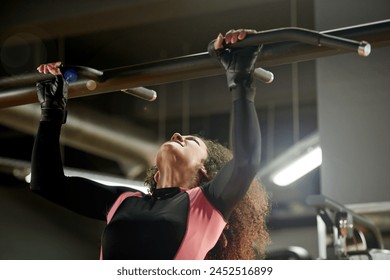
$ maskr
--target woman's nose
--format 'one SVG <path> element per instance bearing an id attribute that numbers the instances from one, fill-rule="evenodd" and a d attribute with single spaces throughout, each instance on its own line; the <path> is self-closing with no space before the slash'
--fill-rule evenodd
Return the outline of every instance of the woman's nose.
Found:
<path id="1" fill-rule="evenodd" d="M 171 138 L 171 141 L 177 141 L 182 142 L 184 140 L 182 135 L 179 133 L 174 133 Z"/>

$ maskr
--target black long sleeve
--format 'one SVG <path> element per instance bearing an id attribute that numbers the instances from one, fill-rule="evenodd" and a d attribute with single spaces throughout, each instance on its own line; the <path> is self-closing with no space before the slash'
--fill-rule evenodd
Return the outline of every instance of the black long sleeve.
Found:
<path id="1" fill-rule="evenodd" d="M 65 176 L 61 157 L 59 140 L 61 129 L 61 124 L 57 122 L 45 121 L 41 121 L 38 130 L 34 144 L 32 156 L 31 177 L 31 182 L 30 186 L 31 190 L 52 201 L 68 209 L 85 216 L 105 221 L 107 212 L 120 194 L 125 191 L 131 191 L 131 189 L 124 187 L 115 187 L 107 186 L 85 178 Z"/>
<path id="2" fill-rule="evenodd" d="M 207 197 L 222 214 L 227 219 L 233 210 L 236 204 L 243 198 L 260 167 L 261 147 L 261 138 L 260 129 L 254 102 L 255 88 L 243 84 L 239 84 L 231 90 L 232 97 L 231 128 L 231 136 L 233 159 L 225 165 L 210 184 L 205 186 L 205 192 Z"/>

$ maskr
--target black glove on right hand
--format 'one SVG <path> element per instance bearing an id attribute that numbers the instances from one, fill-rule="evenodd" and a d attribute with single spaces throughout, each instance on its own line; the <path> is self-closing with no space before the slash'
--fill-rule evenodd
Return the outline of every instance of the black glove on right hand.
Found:
<path id="1" fill-rule="evenodd" d="M 41 121 L 52 121 L 64 123 L 66 122 L 66 106 L 68 94 L 68 85 L 63 79 L 62 75 L 55 75 L 53 79 L 42 81 L 37 83 L 37 91 L 38 99 L 41 105 Z"/>

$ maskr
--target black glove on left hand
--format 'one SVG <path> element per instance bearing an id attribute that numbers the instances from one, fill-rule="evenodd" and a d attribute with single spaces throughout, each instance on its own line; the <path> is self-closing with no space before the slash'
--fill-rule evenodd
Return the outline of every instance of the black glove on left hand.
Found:
<path id="1" fill-rule="evenodd" d="M 228 87 L 233 90 L 238 85 L 242 85 L 249 88 L 253 86 L 254 71 L 257 58 L 262 46 L 258 46 L 238 48 L 231 48 L 227 47 L 215 50 L 214 47 L 214 40 L 208 45 L 208 51 L 211 55 L 216 57 L 224 68 L 226 72 Z"/>

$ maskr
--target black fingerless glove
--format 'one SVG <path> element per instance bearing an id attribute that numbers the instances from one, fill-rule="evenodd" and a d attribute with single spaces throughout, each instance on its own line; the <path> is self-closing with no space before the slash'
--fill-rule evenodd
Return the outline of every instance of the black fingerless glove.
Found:
<path id="1" fill-rule="evenodd" d="M 212 41 L 208 47 L 209 54 L 217 58 L 226 71 L 227 83 L 229 88 L 233 94 L 234 99 L 238 98 L 244 94 L 246 98 L 253 101 L 255 92 L 254 87 L 254 71 L 257 58 L 262 46 L 247 47 L 239 48 L 231 48 L 227 47 L 215 50 L 214 47 L 214 41 Z"/>
<path id="2" fill-rule="evenodd" d="M 38 99 L 41 105 L 41 121 L 46 121 L 59 122 L 63 124 L 66 122 L 66 114 L 67 116 L 66 106 L 68 94 L 68 85 L 63 79 L 62 75 L 58 75 L 53 77 L 53 79 L 47 80 L 42 81 L 37 83 L 37 91 Z"/>

